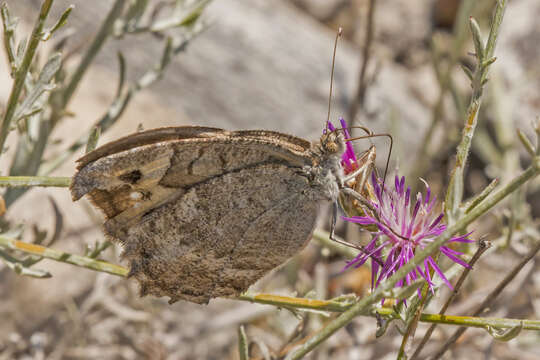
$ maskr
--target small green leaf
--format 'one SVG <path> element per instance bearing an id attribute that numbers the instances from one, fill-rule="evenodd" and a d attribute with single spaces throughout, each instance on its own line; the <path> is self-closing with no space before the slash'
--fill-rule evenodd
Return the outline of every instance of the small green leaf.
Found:
<path id="1" fill-rule="evenodd" d="M 56 23 L 49 29 L 44 31 L 44 32 L 41 38 L 42 41 L 46 41 L 49 40 L 53 33 L 59 29 L 66 24 L 68 18 L 71 12 L 74 8 L 74 5 L 70 5 L 62 14 Z"/>
<path id="2" fill-rule="evenodd" d="M 469 23 L 471 30 L 472 37 L 475 48 L 476 56 L 480 64 L 484 61 L 485 48 L 482 39 L 480 28 L 476 20 L 472 17 L 470 17 Z"/>
<path id="3" fill-rule="evenodd" d="M 535 156 L 536 151 L 533 144 L 531 142 L 528 138 L 522 131 L 518 129 L 517 132 L 519 138 L 526 151 L 532 156 Z"/>
<path id="4" fill-rule="evenodd" d="M 38 78 L 38 81 L 44 84 L 49 83 L 54 77 L 60 68 L 62 63 L 62 54 L 57 52 L 50 56 L 46 64 L 44 65 Z"/>
<path id="5" fill-rule="evenodd" d="M 135 0 L 130 7 L 129 7 L 123 20 L 130 25 L 129 27 L 135 28 L 138 24 L 148 5 L 148 0 Z"/>
<path id="6" fill-rule="evenodd" d="M 122 52 L 119 51 L 117 54 L 117 58 L 119 66 L 119 78 L 117 87 L 116 96 L 117 98 L 121 96 L 122 90 L 124 86 L 126 69 L 126 62 Z"/>
<path id="7" fill-rule="evenodd" d="M 161 58 L 160 65 L 159 69 L 162 70 L 168 65 L 172 57 L 172 48 L 173 38 L 171 37 L 167 37 L 166 45 L 165 47 Z"/>
<path id="8" fill-rule="evenodd" d="M 386 332 L 390 324 L 394 319 L 387 319 L 383 318 L 380 316 L 378 316 L 377 319 L 376 338 L 379 338 L 383 336 Z"/>
<path id="9" fill-rule="evenodd" d="M 95 126 L 90 133 L 88 139 L 85 151 L 85 153 L 88 153 L 92 151 L 96 148 L 101 132 L 101 127 L 99 126 Z"/>
<path id="10" fill-rule="evenodd" d="M 484 61 L 482 64 L 482 66 L 484 69 L 488 67 L 496 61 L 498 59 L 495 57 L 493 57 L 489 59 Z"/>
<path id="11" fill-rule="evenodd" d="M 241 325 L 238 329 L 238 344 L 239 354 L 240 360 L 249 360 L 249 344 L 246 333 L 243 325 Z"/>
<path id="12" fill-rule="evenodd" d="M 488 325 L 485 327 L 487 332 L 495 339 L 499 341 L 509 341 L 515 338 L 519 335 L 522 330 L 524 325 L 522 320 L 520 324 L 510 328 L 500 329 L 502 328 L 493 327 Z"/>
<path id="13" fill-rule="evenodd" d="M 467 66 L 463 65 L 461 65 L 461 67 L 464 72 L 471 82 L 473 81 L 474 77 L 473 73 L 472 72 Z"/>

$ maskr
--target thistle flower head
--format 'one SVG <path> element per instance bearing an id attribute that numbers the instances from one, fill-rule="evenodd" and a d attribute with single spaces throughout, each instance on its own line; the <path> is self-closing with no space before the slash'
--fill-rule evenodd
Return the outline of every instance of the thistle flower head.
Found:
<path id="1" fill-rule="evenodd" d="M 370 200 L 376 213 L 363 216 L 346 217 L 345 220 L 362 225 L 376 225 L 376 230 L 372 232 L 372 239 L 362 252 L 356 258 L 349 262 L 345 268 L 362 266 L 368 259 L 372 259 L 372 288 L 378 286 L 381 281 L 392 276 L 399 268 L 407 263 L 414 257 L 416 250 L 424 248 L 447 229 L 443 221 L 443 213 L 435 211 L 436 199 L 431 193 L 429 185 L 425 182 L 426 188 L 425 195 L 418 193 L 415 200 L 411 195 L 411 187 L 405 188 L 405 178 L 396 176 L 393 188 L 385 188 L 373 172 L 371 181 L 375 192 L 375 199 Z M 448 287 L 452 286 L 433 258 L 429 256 L 424 261 L 423 266 L 418 266 L 397 283 L 396 287 L 407 285 L 422 277 L 427 281 L 431 291 L 433 291 L 433 284 L 430 272 L 432 270 L 441 277 Z M 440 252 L 453 261 L 465 267 L 470 267 L 467 263 L 458 257 L 463 254 L 445 245 L 440 248 Z M 468 237 L 469 234 L 452 238 L 446 244 L 459 242 L 463 243 L 472 242 Z"/>

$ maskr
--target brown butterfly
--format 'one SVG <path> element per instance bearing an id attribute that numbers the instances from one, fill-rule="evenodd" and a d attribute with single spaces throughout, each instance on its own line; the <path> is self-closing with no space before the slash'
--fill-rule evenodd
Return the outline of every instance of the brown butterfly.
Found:
<path id="1" fill-rule="evenodd" d="M 123 245 L 124 255 L 130 262 L 130 274 L 140 282 L 141 295 L 169 296 L 171 302 L 181 299 L 206 304 L 211 298 L 238 295 L 266 273 L 299 252 L 307 243 L 315 226 L 320 200 L 336 202 L 340 193 L 346 193 L 363 202 L 363 197 L 343 184 L 357 177 L 360 171 L 345 178 L 340 161 L 346 145 L 341 131 L 327 132 L 314 144 L 300 138 L 272 131 L 227 131 L 215 128 L 186 126 L 162 128 L 136 133 L 107 144 L 78 159 L 78 171 L 74 176 L 70 187 L 74 201 L 87 194 L 92 202 L 106 214 L 104 231 L 109 237 Z"/>

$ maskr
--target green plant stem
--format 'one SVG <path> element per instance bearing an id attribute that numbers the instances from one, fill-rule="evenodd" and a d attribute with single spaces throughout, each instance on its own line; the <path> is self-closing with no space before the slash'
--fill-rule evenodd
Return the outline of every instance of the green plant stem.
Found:
<path id="1" fill-rule="evenodd" d="M 344 312 L 352 305 L 351 301 L 347 302 L 334 300 L 319 300 L 315 299 L 299 298 L 268 294 L 244 294 L 234 298 L 234 299 L 244 301 L 262 304 L 275 305 L 273 306 L 283 307 L 324 311 L 339 312 Z"/>
<path id="2" fill-rule="evenodd" d="M 37 176 L 0 176 L 0 187 L 16 188 L 21 187 L 69 187 L 71 182 L 71 177 L 59 177 Z"/>
<path id="3" fill-rule="evenodd" d="M 248 341 L 244 326 L 242 324 L 238 329 L 237 334 L 238 332 L 238 347 L 240 360 L 249 360 L 249 341 Z"/>
<path id="4" fill-rule="evenodd" d="M 398 360 L 406 360 L 407 356 L 406 354 L 411 345 L 409 339 L 413 338 L 417 328 L 418 322 L 419 322 L 426 302 L 428 298 L 429 286 L 427 282 L 423 287 L 421 295 L 421 298 L 414 302 L 414 315 L 411 320 L 410 320 L 403 336 L 397 357 Z M 437 260 L 434 261 L 437 262 Z"/>
<path id="5" fill-rule="evenodd" d="M 268 294 L 245 294 L 234 299 L 254 303 L 273 305 L 280 308 L 288 308 L 340 312 L 344 312 L 351 308 L 354 304 L 341 302 L 334 299 L 328 300 L 316 300 L 283 296 L 279 296 Z M 470 327 L 483 328 L 490 326 L 502 328 L 510 328 L 518 326 L 522 321 L 524 325 L 523 329 L 530 330 L 540 330 L 540 320 L 526 320 L 516 319 L 494 318 L 471 317 L 465 316 L 453 316 L 437 314 L 422 313 L 420 317 L 421 322 L 452 325 L 458 325 Z M 390 308 L 377 308 L 361 315 L 370 316 L 374 316 L 375 313 L 388 319 L 399 319 L 400 315 Z"/>
<path id="6" fill-rule="evenodd" d="M 329 232 L 320 229 L 316 229 L 313 234 L 312 238 L 321 246 L 325 247 L 340 255 L 345 257 L 349 259 L 354 259 L 358 255 L 359 251 L 353 248 L 331 240 L 329 236 Z M 341 240 L 340 238 L 336 236 L 337 240 Z"/>
<path id="7" fill-rule="evenodd" d="M 25 253 L 39 256 L 61 262 L 82 267 L 93 270 L 107 273 L 119 276 L 127 277 L 129 271 L 124 267 L 106 262 L 83 256 L 71 254 L 61 251 L 56 250 L 39 245 L 24 242 L 3 236 L 0 235 L 0 246 L 8 249 L 20 251 Z"/>
<path id="8" fill-rule="evenodd" d="M 12 21 L 6 1 L 0 5 L 0 9 L 3 25 L 4 35 L 3 39 L 5 52 L 7 56 L 8 64 L 10 71 L 12 77 L 17 67 L 16 61 L 15 38 L 14 33 L 16 26 L 16 22 Z"/>
<path id="9" fill-rule="evenodd" d="M 131 84 L 126 92 L 121 92 L 123 81 L 123 71 L 120 70 L 121 76 L 116 97 L 105 113 L 93 126 L 93 128 L 99 127 L 101 132 L 104 133 L 119 119 L 130 102 L 139 91 L 151 85 L 156 81 L 163 77 L 166 66 L 170 63 L 172 56 L 177 54 L 182 51 L 191 39 L 195 36 L 199 34 L 202 29 L 192 31 L 191 35 L 176 43 L 169 41 L 159 63 L 154 66 L 143 74 L 135 83 Z M 83 146 L 88 143 L 88 135 L 83 135 L 75 141 L 63 152 L 57 157 L 49 161 L 42 164 L 39 171 L 39 175 L 48 175 L 59 167 L 77 151 Z M 123 59 L 120 55 L 121 69 L 123 68 Z"/>
<path id="10" fill-rule="evenodd" d="M 308 340 L 299 348 L 293 353 L 291 359 L 300 359 L 329 337 L 338 330 L 353 320 L 356 316 L 366 313 L 371 305 L 385 297 L 394 287 L 396 283 L 402 279 L 410 272 L 422 263 L 425 258 L 437 252 L 440 247 L 453 237 L 452 236 L 465 228 L 480 216 L 488 211 L 508 195 L 514 191 L 527 181 L 540 174 L 540 158 L 533 159 L 533 164 L 525 171 L 508 184 L 487 198 L 455 223 L 449 227 L 436 239 L 432 243 L 422 250 L 417 252 L 413 259 L 403 266 L 389 278 L 381 283 L 374 291 L 371 295 L 365 297 L 353 305 L 346 311 L 329 323 L 323 329 Z"/>
<path id="11" fill-rule="evenodd" d="M 65 88 L 62 93 L 62 108 L 66 107 L 85 73 L 97 54 L 104 44 L 107 38 L 111 35 L 115 20 L 119 18 L 125 5 L 126 0 L 116 0 L 99 30 L 80 62 L 78 66 L 72 75 L 67 86 Z"/>
<path id="12" fill-rule="evenodd" d="M 467 110 L 467 118 L 465 124 L 461 141 L 457 148 L 456 162 L 452 174 L 448 189 L 445 208 L 446 220 L 449 224 L 453 223 L 458 215 L 463 197 L 464 184 L 464 172 L 470 150 L 472 140 L 477 124 L 478 118 L 478 114 L 481 104 L 483 91 L 489 68 L 486 62 L 491 60 L 495 51 L 496 41 L 506 6 L 507 0 L 498 0 L 493 17 L 487 45 L 483 54 L 477 53 L 477 66 L 473 76 L 472 85 L 472 94 L 469 106 Z M 476 36 L 473 30 L 473 38 Z"/>
<path id="13" fill-rule="evenodd" d="M 463 270 L 462 274 L 458 280 L 452 293 L 447 300 L 439 312 L 439 315 L 443 316 L 457 295 L 466 278 L 469 274 L 473 267 L 480 258 L 484 252 L 488 250 L 490 246 L 486 241 L 480 240 L 479 246 L 477 250 L 469 262 L 470 267 Z M 425 345 L 430 338 L 438 323 L 435 323 L 429 327 L 421 341 L 410 358 L 410 360 L 413 360 L 417 358 Z"/>
<path id="14" fill-rule="evenodd" d="M 34 56 L 41 39 L 45 22 L 52 6 L 53 0 L 45 0 L 42 5 L 36 24 L 35 24 L 28 43 L 20 66 L 16 71 L 14 76 L 14 80 L 0 129 L 0 154 L 3 153 L 5 142 L 10 129 L 11 123 L 16 110 L 19 98 L 23 89 L 28 72 Z"/>
<path id="15" fill-rule="evenodd" d="M 447 92 L 452 88 L 452 73 L 462 53 L 463 48 L 467 38 L 467 28 L 468 18 L 475 4 L 475 0 L 463 0 L 460 4 L 453 30 L 453 35 L 454 39 L 446 71 L 439 70 L 440 62 L 437 46 L 435 41 L 432 42 L 433 64 L 439 83 L 439 94 L 435 106 L 434 104 L 431 122 L 421 142 L 421 147 L 417 159 L 419 159 L 411 172 L 411 176 L 415 179 L 422 176 L 434 153 L 429 151 L 430 144 L 434 133 L 443 116 L 444 108 L 444 102 Z M 455 106 L 460 110 L 457 101 Z"/>
<path id="16" fill-rule="evenodd" d="M 516 264 L 513 268 L 497 286 L 494 290 L 489 293 L 473 313 L 473 317 L 483 313 L 487 309 L 492 306 L 499 294 L 503 291 L 506 286 L 512 282 L 512 281 L 522 269 L 540 250 L 540 239 L 536 239 L 536 244 L 522 260 L 520 263 Z M 439 359 L 457 340 L 467 329 L 466 327 L 461 327 L 454 332 L 454 333 L 440 348 L 433 357 L 435 359 Z"/>
<path id="17" fill-rule="evenodd" d="M 356 117 L 358 110 L 364 106 L 365 98 L 369 83 L 366 79 L 366 75 L 371 53 L 371 46 L 373 41 L 375 17 L 376 0 L 368 0 L 368 10 L 366 23 L 364 45 L 362 51 L 362 62 L 360 68 L 359 76 L 357 84 L 357 90 L 350 107 L 349 112 L 350 127 L 354 126 Z"/>

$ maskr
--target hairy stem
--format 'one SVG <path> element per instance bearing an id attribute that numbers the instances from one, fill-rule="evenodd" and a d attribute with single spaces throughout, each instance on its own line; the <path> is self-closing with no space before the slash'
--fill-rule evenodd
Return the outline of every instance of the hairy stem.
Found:
<path id="1" fill-rule="evenodd" d="M 21 187 L 69 187 L 71 182 L 71 177 L 59 177 L 37 176 L 0 176 L 0 187 L 16 188 Z"/>
<path id="2" fill-rule="evenodd" d="M 15 113 L 20 95 L 23 89 L 27 74 L 41 39 L 45 22 L 52 6 L 53 0 L 45 0 L 42 6 L 37 20 L 32 32 L 28 43 L 20 66 L 15 72 L 14 81 L 6 107 L 0 128 L 0 155 L 3 154 L 5 142 L 11 126 L 11 122 Z"/>

